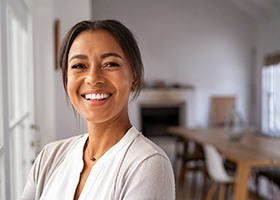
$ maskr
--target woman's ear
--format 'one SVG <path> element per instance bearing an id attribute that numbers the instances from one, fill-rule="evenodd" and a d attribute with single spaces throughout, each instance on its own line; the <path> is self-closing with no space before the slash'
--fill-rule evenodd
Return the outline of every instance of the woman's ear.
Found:
<path id="1" fill-rule="evenodd" d="M 134 92 L 138 83 L 137 79 L 136 81 L 135 79 L 132 83 L 131 87 L 131 91 Z"/>

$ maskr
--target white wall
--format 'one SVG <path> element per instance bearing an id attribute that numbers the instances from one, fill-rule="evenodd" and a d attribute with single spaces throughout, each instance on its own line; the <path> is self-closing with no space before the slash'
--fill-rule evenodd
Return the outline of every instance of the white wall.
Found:
<path id="1" fill-rule="evenodd" d="M 53 42 L 53 6 L 51 1 L 35 1 L 30 8 L 32 9 L 33 30 L 34 56 L 34 62 L 35 104 L 35 124 L 40 128 L 41 142 L 42 146 L 50 141 L 55 140 L 55 126 L 54 91 L 55 86 L 54 79 L 54 55 L 53 51 L 54 47 Z"/>
<path id="2" fill-rule="evenodd" d="M 236 95 L 238 99 L 238 106 L 246 120 L 248 113 L 248 108 L 250 81 L 249 75 L 251 62 L 251 51 L 254 45 L 255 33 L 254 21 L 223 0 L 198 0 L 194 1 L 190 0 L 176 0 L 172 1 L 164 0 L 148 0 L 134 1 L 120 0 L 116 1 L 112 0 L 93 0 L 93 19 L 104 19 L 111 18 L 119 20 L 132 29 L 138 39 L 142 52 L 145 68 L 145 81 L 150 82 L 161 79 L 169 83 L 177 82 L 185 84 L 194 84 L 196 91 L 196 123 L 200 126 L 207 126 L 209 119 L 209 105 L 211 95 Z"/>

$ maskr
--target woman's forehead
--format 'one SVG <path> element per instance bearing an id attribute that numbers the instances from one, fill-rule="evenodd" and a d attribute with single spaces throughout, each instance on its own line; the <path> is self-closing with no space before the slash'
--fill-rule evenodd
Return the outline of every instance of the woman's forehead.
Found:
<path id="1" fill-rule="evenodd" d="M 78 41 L 86 43 L 92 43 L 97 45 L 98 44 L 108 42 L 106 43 L 111 43 L 120 47 L 120 45 L 119 43 L 113 35 L 108 31 L 102 29 L 100 30 L 96 30 L 94 31 L 90 30 L 81 32 L 74 40 L 72 44 Z"/>
<path id="2" fill-rule="evenodd" d="M 101 51 L 102 53 L 107 52 L 116 52 L 122 55 L 122 56 L 126 56 L 125 55 L 119 43 L 111 33 L 105 30 L 99 30 L 93 31 L 89 30 L 91 31 L 86 31 L 82 32 L 76 37 L 71 46 L 69 51 L 69 55 L 79 52 L 94 52 Z"/>

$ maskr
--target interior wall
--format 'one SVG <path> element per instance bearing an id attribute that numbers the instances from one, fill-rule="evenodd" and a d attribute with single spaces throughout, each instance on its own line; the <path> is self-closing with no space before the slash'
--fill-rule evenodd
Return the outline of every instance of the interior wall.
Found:
<path id="1" fill-rule="evenodd" d="M 33 32 L 33 38 L 34 68 L 34 78 L 35 100 L 34 98 L 35 106 L 35 123 L 38 128 L 40 134 L 41 144 L 39 145 L 43 146 L 47 143 L 54 140 L 56 136 L 55 131 L 55 114 L 54 103 L 55 105 L 54 97 L 55 93 L 54 90 L 55 86 L 54 77 L 55 73 L 54 66 L 54 59 L 53 48 L 54 50 L 53 39 L 53 6 L 51 1 L 34 1 L 30 8 L 32 10 Z"/>
<path id="2" fill-rule="evenodd" d="M 59 69 L 55 75 L 55 107 L 56 115 L 55 113 L 56 131 L 56 139 L 61 139 L 84 132 L 86 132 L 86 128 L 82 120 L 80 120 L 77 114 L 75 114 L 70 103 L 67 98 L 63 87 L 61 71 Z M 59 19 L 61 24 L 60 29 L 61 29 L 60 33 L 61 41 L 64 36 L 71 27 L 78 22 L 82 20 L 89 20 L 91 17 L 91 4 L 90 0 L 77 1 L 75 0 L 62 0 L 58 1 L 53 1 L 54 10 L 54 14 L 55 18 Z"/>
<path id="3" fill-rule="evenodd" d="M 157 80 L 163 80 L 167 83 L 171 83 L 178 82 L 182 84 L 191 84 L 195 86 L 196 125 L 201 126 L 207 126 L 209 122 L 209 109 L 210 97 L 213 95 L 236 95 L 238 100 L 237 105 L 246 121 L 248 117 L 250 80 L 250 67 L 252 60 L 251 52 L 255 42 L 255 24 L 252 19 L 238 10 L 227 2 L 222 0 L 211 0 L 207 1 L 201 0 L 176 0 L 172 1 L 164 0 L 148 0 L 134 1 L 120 0 L 116 1 L 112 0 L 93 0 L 92 9 L 92 13 L 93 19 L 106 19 L 110 18 L 119 20 L 129 27 L 135 34 L 139 42 L 145 67 L 145 81 L 151 83 Z"/>

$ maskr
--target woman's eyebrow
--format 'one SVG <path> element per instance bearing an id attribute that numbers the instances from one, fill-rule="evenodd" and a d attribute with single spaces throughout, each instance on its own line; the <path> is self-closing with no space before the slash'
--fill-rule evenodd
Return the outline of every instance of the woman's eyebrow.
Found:
<path id="1" fill-rule="evenodd" d="M 101 59 L 104 59 L 108 57 L 115 57 L 123 59 L 119 54 L 111 52 L 107 53 L 105 53 L 100 56 Z M 88 59 L 88 56 L 87 56 L 83 54 L 76 54 L 78 55 L 74 55 L 68 60 L 71 61 L 75 59 Z"/>
<path id="2" fill-rule="evenodd" d="M 107 53 L 105 53 L 100 56 L 102 60 L 103 59 L 104 59 L 108 57 L 112 57 L 111 56 L 123 59 L 119 54 L 111 52 Z"/>
<path id="3" fill-rule="evenodd" d="M 74 55 L 70 58 L 69 62 L 70 61 L 74 59 L 88 59 L 88 57 L 86 55 L 82 54 L 76 54 L 78 55 Z"/>

